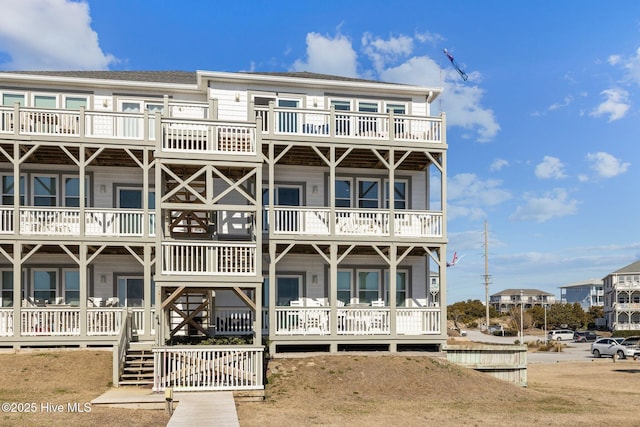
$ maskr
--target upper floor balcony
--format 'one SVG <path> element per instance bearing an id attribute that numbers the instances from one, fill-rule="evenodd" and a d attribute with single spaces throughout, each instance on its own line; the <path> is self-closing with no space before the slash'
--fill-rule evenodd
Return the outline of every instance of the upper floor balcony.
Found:
<path id="1" fill-rule="evenodd" d="M 392 112 L 386 113 L 339 111 L 332 107 L 328 110 L 276 107 L 272 103 L 269 107 L 259 106 L 255 107 L 256 116 L 262 117 L 262 135 L 268 137 L 315 137 L 323 139 L 334 138 L 345 138 L 353 140 L 380 141 L 393 141 L 419 143 L 439 144 L 443 143 L 443 119 L 439 117 L 433 117 L 402 115 L 397 115 Z"/>
<path id="2" fill-rule="evenodd" d="M 141 209 L 133 209 L 85 208 L 82 216 L 80 208 L 58 207 L 34 207 L 22 206 L 18 208 L 18 217 L 16 222 L 16 210 L 11 206 L 0 206 L 0 235 L 4 235 L 17 233 L 22 236 L 65 236 L 78 237 L 82 235 L 98 237 L 155 237 L 155 212 L 146 213 Z M 83 222 L 84 234 L 80 231 Z M 145 222 L 148 228 L 145 233 Z"/>
<path id="3" fill-rule="evenodd" d="M 273 209 L 275 222 L 271 229 L 274 235 L 281 235 L 285 236 L 296 235 L 304 236 L 313 235 L 329 235 L 333 232 L 337 236 L 392 236 L 407 238 L 437 238 L 443 236 L 443 213 L 438 211 L 396 210 L 393 215 L 393 220 L 389 210 L 379 209 L 361 209 L 345 208 L 335 209 L 333 216 L 329 207 L 305 207 L 275 206 Z M 268 224 L 265 220 L 264 231 L 268 230 Z"/>

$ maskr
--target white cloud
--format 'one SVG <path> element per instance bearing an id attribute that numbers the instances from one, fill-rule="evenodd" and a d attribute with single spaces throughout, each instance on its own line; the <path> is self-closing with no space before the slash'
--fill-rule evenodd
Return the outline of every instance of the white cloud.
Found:
<path id="1" fill-rule="evenodd" d="M 501 187 L 503 181 L 494 179 L 484 180 L 479 179 L 475 174 L 469 173 L 458 174 L 449 179 L 447 183 L 447 198 L 449 219 L 462 216 L 478 219 L 485 217 L 483 207 L 490 207 L 498 205 L 512 198 L 510 193 Z"/>
<path id="2" fill-rule="evenodd" d="M 350 77 L 358 77 L 357 70 L 357 55 L 352 46 L 351 40 L 344 36 L 339 34 L 332 38 L 323 36 L 317 33 L 308 33 L 306 38 L 307 50 L 307 61 L 296 60 L 292 67 L 294 71 L 306 71 Z"/>
<path id="3" fill-rule="evenodd" d="M 606 178 L 610 178 L 626 172 L 631 163 L 621 161 L 610 154 L 605 152 L 598 152 L 596 153 L 588 153 L 586 157 L 590 163 L 590 167 L 597 173 L 599 177 Z"/>
<path id="4" fill-rule="evenodd" d="M 567 107 L 568 106 L 572 103 L 574 99 L 571 95 L 565 97 L 561 103 L 555 103 L 549 106 L 548 109 L 549 111 L 553 111 L 558 109 Z"/>
<path id="5" fill-rule="evenodd" d="M 564 172 L 564 165 L 558 158 L 550 156 L 544 156 L 543 161 L 536 166 L 535 170 L 535 174 L 537 178 L 544 179 L 549 179 L 553 178 L 558 179 L 564 178 L 567 176 Z"/>
<path id="6" fill-rule="evenodd" d="M 610 55 L 607 61 L 609 64 L 613 66 L 618 64 L 622 61 L 622 57 L 620 55 L 614 54 L 612 55 Z"/>
<path id="7" fill-rule="evenodd" d="M 509 166 L 509 162 L 504 159 L 498 158 L 494 160 L 490 166 L 490 170 L 493 171 L 499 171 L 501 170 L 505 167 Z"/>
<path id="8" fill-rule="evenodd" d="M 591 116 L 597 116 L 609 115 L 609 122 L 611 122 L 623 118 L 626 114 L 630 107 L 629 100 L 628 102 L 629 93 L 623 89 L 608 89 L 601 92 L 601 94 L 607 99 L 600 104 L 597 108 L 590 113 Z"/>
<path id="9" fill-rule="evenodd" d="M 518 221 L 534 221 L 539 223 L 544 222 L 556 217 L 561 217 L 576 214 L 579 202 L 574 199 L 569 199 L 568 194 L 564 189 L 557 188 L 545 194 L 541 197 L 536 197 L 530 194 L 524 194 L 525 204 L 517 207 L 515 213 L 509 218 Z"/>
<path id="10" fill-rule="evenodd" d="M 405 58 L 410 55 L 413 50 L 413 39 L 407 36 L 402 35 L 384 40 L 367 32 L 363 36 L 361 40 L 364 52 L 371 60 L 377 72 L 382 72 L 389 61 L 394 61 L 400 58 Z"/>
<path id="11" fill-rule="evenodd" d="M 56 0 L 32 0 L 26 1 L 0 0 L 0 52 L 4 53 L 11 59 L 0 65 L 0 68 L 7 70 L 99 70 L 106 69 L 117 60 L 111 55 L 103 53 L 99 45 L 97 33 L 90 28 L 91 21 L 88 4 L 84 1 Z"/>

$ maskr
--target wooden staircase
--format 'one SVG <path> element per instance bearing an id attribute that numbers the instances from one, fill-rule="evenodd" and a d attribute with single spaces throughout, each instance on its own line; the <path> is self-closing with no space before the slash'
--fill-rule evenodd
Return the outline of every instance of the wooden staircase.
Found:
<path id="1" fill-rule="evenodd" d="M 127 350 L 123 372 L 121 375 L 119 383 L 120 386 L 152 386 L 154 381 L 154 363 L 153 354 L 150 348 L 144 348 L 132 347 Z"/>

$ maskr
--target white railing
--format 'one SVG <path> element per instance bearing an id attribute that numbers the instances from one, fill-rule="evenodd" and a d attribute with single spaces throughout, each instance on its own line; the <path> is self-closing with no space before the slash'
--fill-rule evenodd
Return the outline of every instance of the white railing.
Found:
<path id="1" fill-rule="evenodd" d="M 213 154 L 256 154 L 255 126 L 239 124 L 188 120 L 163 119 L 162 124 L 163 134 L 162 151 Z"/>
<path id="2" fill-rule="evenodd" d="M 204 243 L 186 242 L 162 242 L 162 274 L 177 274 L 192 275 L 215 274 L 246 275 L 256 275 L 256 243 L 208 242 Z"/>
<path id="3" fill-rule="evenodd" d="M 330 333 L 330 324 L 329 319 L 330 311 L 330 307 L 297 307 L 293 308 L 275 307 L 276 325 L 275 335 L 326 335 Z"/>
<path id="4" fill-rule="evenodd" d="M 405 237 L 442 237 L 443 216 L 442 213 L 421 211 L 416 211 L 400 212 L 396 211 L 395 214 L 394 231 L 396 236 Z"/>
<path id="5" fill-rule="evenodd" d="M 162 391 L 170 387 L 175 391 L 248 390 L 264 388 L 263 371 L 263 348 L 244 347 L 238 346 L 231 347 L 221 346 L 212 347 L 206 346 L 194 346 L 187 348 L 175 346 L 171 347 L 154 348 L 154 391 Z"/>
<path id="6" fill-rule="evenodd" d="M 335 231 L 336 235 L 360 235 L 385 236 L 389 235 L 389 210 L 378 210 L 336 209 L 336 227 Z"/>
<path id="7" fill-rule="evenodd" d="M 53 207 L 20 207 L 20 215 L 19 232 L 23 235 L 59 235 L 78 236 L 80 232 L 80 212 L 79 208 Z M 86 208 L 85 213 L 85 234 L 93 236 L 143 236 L 143 221 L 145 217 L 144 211 L 128 209 L 104 209 Z M 8 234 L 14 232 L 14 212 L 13 207 L 4 206 L 0 208 L 0 234 Z M 150 212 L 147 216 L 149 223 L 149 236 L 155 236 L 155 212 Z"/>
<path id="8" fill-rule="evenodd" d="M 640 323 L 634 322 L 636 323 L 627 323 L 615 322 L 613 325 L 613 330 L 619 330 L 617 331 L 624 330 L 640 330 Z"/>
<path id="9" fill-rule="evenodd" d="M 123 209 L 100 209 L 90 208 L 85 211 L 85 231 L 86 235 L 101 236 L 143 236 L 143 223 L 145 215 L 143 210 Z M 148 227 L 149 236 L 155 236 L 155 212 L 149 212 L 148 219 L 149 222 Z"/>
<path id="10" fill-rule="evenodd" d="M 396 313 L 396 328 L 398 334 L 413 335 L 417 335 L 440 334 L 441 328 L 441 309 L 437 309 L 397 308 Z"/>
<path id="11" fill-rule="evenodd" d="M 37 308 L 21 308 L 21 336 L 76 336 L 80 335 L 80 308 L 74 308 L 62 309 L 56 308 Z"/>
<path id="12" fill-rule="evenodd" d="M 275 307 L 276 325 L 275 335 L 328 335 L 330 331 L 331 307 Z M 391 334 L 390 325 L 390 307 L 348 308 L 337 308 L 337 335 L 387 335 Z M 437 308 L 400 308 L 396 308 L 396 333 L 406 335 L 422 335 L 439 334 L 441 330 L 441 310 Z"/>
<path id="13" fill-rule="evenodd" d="M 14 107 L 0 106 L 0 133 L 14 133 Z"/>
<path id="14" fill-rule="evenodd" d="M 329 222 L 330 210 L 327 208 L 313 208 L 293 207 L 274 206 L 274 215 L 275 223 L 273 229 L 275 233 L 290 234 L 296 234 L 329 235 Z"/>
<path id="15" fill-rule="evenodd" d="M 123 324 L 123 316 L 127 314 L 124 308 L 87 308 L 87 335 L 96 336 L 111 336 L 118 335 Z"/>
<path id="16" fill-rule="evenodd" d="M 280 134 L 326 137 L 334 136 L 349 138 L 362 138 L 372 140 L 396 140 L 416 142 L 442 143 L 442 119 L 438 117 L 413 116 L 376 113 L 303 109 L 276 107 L 272 109 L 261 106 L 255 107 L 256 116 L 262 117 L 262 133 L 275 135 Z"/>
<path id="17" fill-rule="evenodd" d="M 85 122 L 85 137 L 116 139 L 133 140 L 145 140 L 145 114 L 141 113 L 98 112 L 90 111 L 84 112 Z M 146 122 L 150 129 L 153 120 L 149 120 Z M 153 133 L 148 131 L 147 134 L 150 140 Z"/>
<path id="18" fill-rule="evenodd" d="M 144 308 L 138 307 L 129 309 L 131 314 L 132 328 L 137 334 L 142 335 L 145 333 L 146 322 L 145 321 L 145 313 Z"/>
<path id="19" fill-rule="evenodd" d="M 13 328 L 13 312 L 14 314 L 13 308 L 0 309 L 0 337 L 8 337 L 14 335 Z"/>
<path id="20" fill-rule="evenodd" d="M 20 207 L 20 234 L 25 234 L 30 235 L 34 234 L 39 235 L 78 235 L 80 230 L 80 213 L 78 209 L 72 209 L 56 207 L 45 208 L 41 207 Z"/>
<path id="21" fill-rule="evenodd" d="M 79 135 L 79 128 L 80 112 L 71 110 L 62 110 L 34 108 L 20 108 L 19 112 L 20 124 L 20 133 L 30 135 Z"/>

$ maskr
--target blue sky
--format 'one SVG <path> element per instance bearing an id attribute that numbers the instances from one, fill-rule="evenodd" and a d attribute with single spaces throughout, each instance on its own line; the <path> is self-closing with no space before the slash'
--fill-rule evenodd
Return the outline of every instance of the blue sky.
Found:
<path id="1" fill-rule="evenodd" d="M 639 214 L 640 210 L 640 1 L 536 1 L 460 0 L 453 2 L 399 1 L 281 1 L 0 0 L 0 70 L 127 70 L 308 71 L 412 84 L 444 87 L 444 92 L 436 107 L 447 112 L 448 164 L 449 257 L 456 250 L 462 261 L 448 271 L 448 303 L 473 298 L 484 300 L 483 223 L 488 221 L 490 294 L 509 288 L 536 288 L 559 295 L 559 286 L 593 278 L 600 278 L 640 258 Z M 447 48 L 470 77 L 463 82 L 441 51 Z"/>

